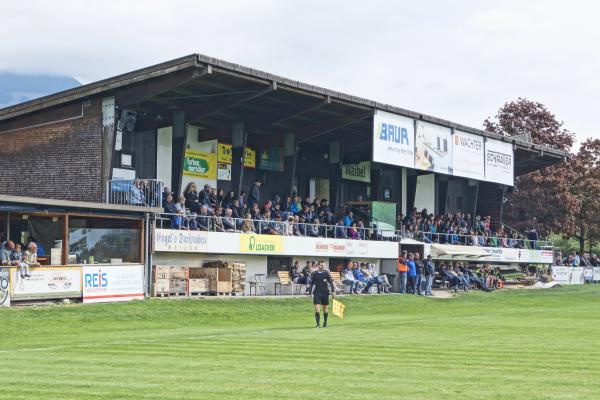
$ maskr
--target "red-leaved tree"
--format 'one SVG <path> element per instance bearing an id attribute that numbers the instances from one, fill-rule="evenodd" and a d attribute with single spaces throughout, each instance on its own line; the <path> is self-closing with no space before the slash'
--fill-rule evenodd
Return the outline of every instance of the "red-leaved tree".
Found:
<path id="1" fill-rule="evenodd" d="M 582 253 L 585 243 L 597 240 L 600 235 L 598 227 L 600 220 L 600 140 L 589 139 L 582 144 L 577 154 L 572 154 L 568 161 L 519 177 L 504 207 L 504 219 L 507 224 L 523 231 L 534 227 L 543 234 L 554 232 L 578 239 Z M 489 131 L 507 136 L 530 134 L 533 142 L 564 151 L 570 152 L 574 142 L 574 134 L 565 128 L 543 104 L 520 98 L 515 101 L 506 103 L 498 112 L 494 118 L 487 118 L 484 122 L 484 128 Z"/>

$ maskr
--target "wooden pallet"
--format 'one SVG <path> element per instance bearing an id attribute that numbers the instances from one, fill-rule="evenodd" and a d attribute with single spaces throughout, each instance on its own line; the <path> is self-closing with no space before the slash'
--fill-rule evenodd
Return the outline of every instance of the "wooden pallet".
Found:
<path id="1" fill-rule="evenodd" d="M 201 291 L 203 292 L 190 292 L 189 295 L 191 297 L 202 297 L 210 295 L 211 292 Z"/>
<path id="2" fill-rule="evenodd" d="M 187 293 L 185 292 L 157 292 L 156 294 L 155 292 L 155 297 L 163 297 L 161 298 L 168 297 L 187 297 Z"/>

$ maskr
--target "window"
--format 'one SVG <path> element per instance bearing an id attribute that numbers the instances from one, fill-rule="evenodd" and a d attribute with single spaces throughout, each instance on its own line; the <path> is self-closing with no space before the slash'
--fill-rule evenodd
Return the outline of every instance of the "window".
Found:
<path id="1" fill-rule="evenodd" d="M 137 221 L 99 218 L 71 217 L 69 221 L 69 264 L 98 263 L 110 263 L 112 259 L 120 259 L 125 263 L 140 263 L 141 222 Z"/>
<path id="2" fill-rule="evenodd" d="M 289 271 L 292 265 L 292 261 L 291 257 L 268 256 L 267 259 L 267 270 L 269 276 L 276 276 L 278 271 Z"/>

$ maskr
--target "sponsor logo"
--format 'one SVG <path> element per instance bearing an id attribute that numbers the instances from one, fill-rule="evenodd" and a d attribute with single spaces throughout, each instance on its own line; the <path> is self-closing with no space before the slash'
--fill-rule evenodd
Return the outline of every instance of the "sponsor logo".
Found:
<path id="1" fill-rule="evenodd" d="M 267 235 L 256 235 L 240 234 L 240 252 L 245 253 L 279 253 L 283 252 L 283 237 Z"/>
<path id="2" fill-rule="evenodd" d="M 475 151 L 479 151 L 481 150 L 483 146 L 483 142 L 472 138 L 463 136 L 455 133 L 454 137 L 454 141 L 455 145 L 468 149 L 470 149 Z"/>
<path id="3" fill-rule="evenodd" d="M 378 135 L 379 140 L 401 144 L 406 145 L 410 145 L 409 137 L 407 128 L 396 125 L 390 123 L 380 122 L 377 129 Z"/>
<path id="4" fill-rule="evenodd" d="M 359 181 L 368 182 L 370 181 L 370 162 L 362 162 L 357 164 L 344 164 L 342 167 L 342 177 L 343 179 Z"/>
<path id="5" fill-rule="evenodd" d="M 92 273 L 84 273 L 84 286 L 87 288 L 101 288 L 109 286 L 108 275 L 106 272 L 103 272 L 99 269 L 97 273 L 96 272 Z"/>
<path id="6" fill-rule="evenodd" d="M 512 155 L 497 152 L 489 150 L 488 150 L 486 155 L 486 159 L 488 164 L 493 164 L 503 166 L 511 166 L 512 164 Z"/>
<path id="7" fill-rule="evenodd" d="M 320 252 L 340 252 L 342 253 L 346 251 L 346 245 L 342 243 L 327 243 L 317 242 L 315 245 L 315 251 Z"/>

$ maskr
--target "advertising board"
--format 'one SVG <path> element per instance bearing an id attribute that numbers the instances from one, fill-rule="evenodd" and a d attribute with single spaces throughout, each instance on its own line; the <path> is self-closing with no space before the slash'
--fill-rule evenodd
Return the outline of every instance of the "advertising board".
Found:
<path id="1" fill-rule="evenodd" d="M 125 301 L 144 298 L 144 265 L 85 265 L 82 267 L 83 279 L 83 303 L 104 302 Z"/>
<path id="2" fill-rule="evenodd" d="M 377 110 L 374 116 L 373 125 L 373 161 L 393 165 L 414 168 L 414 119 L 378 110 Z"/>

